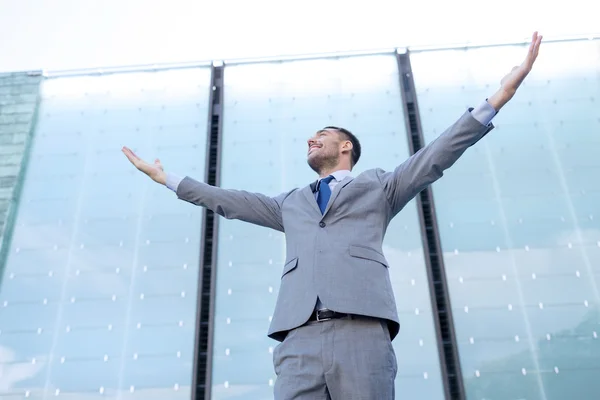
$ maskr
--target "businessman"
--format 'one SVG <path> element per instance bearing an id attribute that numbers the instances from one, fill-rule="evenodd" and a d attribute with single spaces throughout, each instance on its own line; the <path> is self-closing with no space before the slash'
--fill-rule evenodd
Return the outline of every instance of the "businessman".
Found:
<path id="1" fill-rule="evenodd" d="M 143 161 L 127 148 L 122 151 L 135 167 L 157 182 L 175 191 L 178 199 L 207 208 L 228 219 L 238 219 L 285 233 L 287 255 L 282 273 L 279 293 L 268 335 L 279 342 L 273 354 L 274 368 L 277 376 L 274 391 L 276 400 L 360 399 L 379 400 L 393 399 L 397 362 L 392 342 L 398 333 L 400 326 L 386 260 L 382 251 L 382 242 L 389 223 L 413 197 L 442 176 L 444 171 L 453 165 L 465 151 L 493 129 L 492 118 L 514 95 L 536 61 L 542 37 L 535 32 L 525 60 L 502 79 L 499 90 L 476 108 L 470 109 L 435 140 L 391 171 L 372 169 L 353 177 L 351 172 L 361 156 L 360 142 L 350 131 L 337 127 L 327 127 L 318 131 L 308 141 L 308 165 L 320 176 L 315 182 L 273 197 L 251 192 L 214 187 L 187 177 L 182 179 L 165 171 L 158 158 L 153 164 Z"/>

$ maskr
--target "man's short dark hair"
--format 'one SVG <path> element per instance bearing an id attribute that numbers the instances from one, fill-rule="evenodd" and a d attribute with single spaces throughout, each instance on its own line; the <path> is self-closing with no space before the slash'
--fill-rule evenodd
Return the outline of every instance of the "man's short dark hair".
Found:
<path id="1" fill-rule="evenodd" d="M 360 158 L 361 154 L 361 146 L 359 141 L 357 137 L 348 130 L 344 128 L 333 126 L 328 126 L 322 129 L 333 129 L 339 131 L 343 135 L 345 140 L 349 140 L 353 146 L 351 157 L 352 166 L 356 165 Z"/>

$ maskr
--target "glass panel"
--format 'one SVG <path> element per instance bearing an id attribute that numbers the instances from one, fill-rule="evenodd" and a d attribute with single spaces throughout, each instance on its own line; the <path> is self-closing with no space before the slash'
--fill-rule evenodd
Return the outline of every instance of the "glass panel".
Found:
<path id="1" fill-rule="evenodd" d="M 354 174 L 376 167 L 392 169 L 409 155 L 395 57 L 391 55 L 350 58 L 229 66 L 225 70 L 225 84 L 221 186 L 273 195 L 308 184 L 316 178 L 305 159 L 306 141 L 317 129 L 329 124 L 342 124 L 357 134 L 363 147 L 363 154 Z M 272 352 L 277 343 L 266 336 L 278 291 L 285 254 L 283 234 L 237 221 L 221 219 L 219 223 L 213 370 L 213 398 L 271 399 L 275 377 L 272 364 Z M 420 231 L 415 202 L 410 202 L 389 227 L 383 249 L 391 265 L 390 272 L 403 325 L 394 345 L 400 361 L 397 380 L 398 392 L 408 398 L 442 399 L 443 393 Z"/>
<path id="2" fill-rule="evenodd" d="M 459 346 L 459 353 L 469 399 L 538 399 L 593 398 L 600 388 L 597 378 L 600 368 L 598 333 L 600 320 L 599 274 L 600 270 L 600 182 L 597 175 L 600 170 L 600 106 L 600 41 L 544 43 L 534 69 L 515 97 L 494 120 L 496 129 L 469 150 L 433 187 Z M 525 55 L 526 47 L 509 47 L 438 51 L 411 55 L 426 141 L 432 141 L 469 106 L 475 106 L 493 93 L 505 73 Z"/>
<path id="3" fill-rule="evenodd" d="M 176 200 L 174 193 L 154 183 L 135 169 L 119 150 L 125 144 L 146 159 L 160 158 L 167 170 L 188 171 L 200 177 L 204 174 L 210 76 L 209 67 L 146 73 L 141 72 L 91 77 L 59 78 L 43 82 L 41 107 L 0 296 L 0 367 L 12 381 L 0 384 L 0 398 L 4 392 L 32 398 L 45 398 L 57 393 L 79 399 L 100 393 L 109 398 L 189 398 L 191 394 L 202 210 Z"/>

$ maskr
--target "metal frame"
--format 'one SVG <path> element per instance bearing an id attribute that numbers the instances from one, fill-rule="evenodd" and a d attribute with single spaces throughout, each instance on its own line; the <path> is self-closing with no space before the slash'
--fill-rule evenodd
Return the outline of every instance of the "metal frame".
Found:
<path id="1" fill-rule="evenodd" d="M 200 349 L 200 341 L 202 326 L 202 320 L 201 313 L 203 302 L 203 291 L 202 289 L 204 280 L 203 277 L 204 255 L 206 244 L 205 234 L 207 229 L 207 225 L 206 210 L 203 210 L 203 216 L 201 229 L 200 248 L 198 268 L 199 268 L 195 327 L 194 350 L 193 348 L 194 356 L 192 374 L 191 399 L 196 400 L 197 398 L 199 353 Z M 209 166 L 211 141 L 210 138 L 212 114 L 214 68 L 211 68 L 211 75 L 209 89 L 209 103 L 207 119 L 207 128 L 205 164 L 204 182 L 208 182 L 209 172 Z"/>
<path id="2" fill-rule="evenodd" d="M 207 360 L 206 364 L 207 372 L 206 376 L 205 397 L 206 400 L 211 399 L 212 381 L 213 341 L 214 339 L 214 317 L 217 270 L 219 219 L 217 215 L 213 213 L 213 236 L 212 241 L 211 272 L 210 305 L 208 327 Z M 224 93 L 224 66 L 214 67 L 220 71 L 220 80 L 215 82 L 215 87 L 219 89 L 220 100 L 218 105 L 213 104 L 213 107 L 218 108 L 217 112 L 218 118 L 216 139 L 215 148 L 216 153 L 214 162 L 215 176 L 214 186 L 220 186 L 221 176 L 222 142 L 222 136 Z"/>
<path id="3" fill-rule="evenodd" d="M 266 57 L 262 57 L 239 59 L 233 59 L 221 61 L 226 65 L 232 66 L 235 65 L 242 65 L 262 63 L 278 63 L 296 61 L 330 59 L 336 59 L 387 54 L 393 54 L 396 50 L 396 48 L 387 48 L 383 49 L 363 50 L 348 52 L 335 52 L 291 55 L 287 56 Z"/>
<path id="4" fill-rule="evenodd" d="M 468 42 L 444 45 L 430 45 L 398 46 L 394 48 L 362 50 L 344 52 L 301 54 L 293 54 L 268 57 L 240 58 L 209 60 L 191 62 L 147 64 L 141 65 L 88 68 L 64 70 L 42 70 L 41 74 L 47 78 L 88 75 L 98 75 L 129 72 L 149 72 L 172 69 L 190 68 L 211 66 L 218 67 L 224 64 L 233 65 L 266 62 L 277 62 L 312 59 L 323 59 L 341 57 L 349 57 L 392 53 L 398 49 L 403 49 L 412 53 L 447 50 L 464 50 L 476 48 L 523 45 L 529 43 L 529 37 L 519 41 L 503 41 L 480 43 L 472 43 Z M 545 38 L 544 43 L 570 42 L 600 39 L 600 32 L 587 34 L 555 36 Z M 32 73 L 40 73 L 38 70 Z M 22 71 L 26 73 L 32 72 Z"/>
<path id="5" fill-rule="evenodd" d="M 435 51 L 452 50 L 464 50 L 480 48 L 505 47 L 508 46 L 529 45 L 531 38 L 527 37 L 520 41 L 507 41 L 485 42 L 472 42 L 461 44 L 455 44 L 431 46 L 426 45 L 412 46 L 408 48 L 411 53 L 415 53 Z M 592 40 L 600 39 L 600 33 L 591 33 L 593 34 L 581 35 L 573 35 L 549 37 L 544 39 L 544 43 L 551 43 L 568 42 Z"/>
<path id="6" fill-rule="evenodd" d="M 128 73 L 151 72 L 156 72 L 177 69 L 187 69 L 214 66 L 213 62 L 209 61 L 202 61 L 200 62 L 176 63 L 164 63 L 145 65 L 119 66 L 111 67 L 86 68 L 69 70 L 51 71 L 42 70 L 41 72 L 38 71 L 34 72 L 40 74 L 46 78 L 60 78 L 65 77 L 88 76 L 106 75 Z"/>
<path id="7" fill-rule="evenodd" d="M 439 232 L 432 190 L 429 186 L 416 196 L 422 241 L 427 272 L 430 297 L 434 320 L 442 378 L 446 399 L 459 400 L 465 399 L 465 393 L 453 320 Z M 409 52 L 403 54 L 397 53 L 396 57 L 398 65 L 399 81 L 408 140 L 411 156 L 425 146 L 416 91 L 413 78 Z"/>
<path id="8" fill-rule="evenodd" d="M 198 281 L 199 285 L 198 296 L 194 353 L 193 377 L 192 386 L 192 400 L 199 400 L 210 399 L 211 395 L 213 344 L 216 273 L 218 244 L 218 231 L 219 219 L 215 213 L 205 208 L 203 212 L 201 247 L 199 267 L 200 271 Z M 211 82 L 209 90 L 209 105 L 207 131 L 205 174 L 204 181 L 211 185 L 220 186 L 221 141 L 222 131 L 223 78 L 224 68 L 213 64 L 211 68 Z M 201 340 L 206 336 L 206 349 L 201 349 Z M 200 362 L 203 362 L 204 374 L 200 370 Z M 207 292 L 205 289 L 206 283 L 205 278 L 209 279 Z M 205 276 L 206 268 L 209 268 L 209 277 Z"/>

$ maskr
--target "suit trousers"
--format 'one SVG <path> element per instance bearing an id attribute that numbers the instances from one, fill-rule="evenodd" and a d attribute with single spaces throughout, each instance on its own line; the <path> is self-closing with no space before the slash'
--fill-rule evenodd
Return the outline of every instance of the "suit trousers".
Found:
<path id="1" fill-rule="evenodd" d="M 393 400 L 395 396 L 394 382 L 397 372 L 397 360 L 391 341 L 387 323 L 380 319 L 356 317 L 315 322 L 310 322 L 289 332 L 284 341 L 278 344 L 273 353 L 274 370 L 277 376 L 274 389 L 274 400 Z"/>

